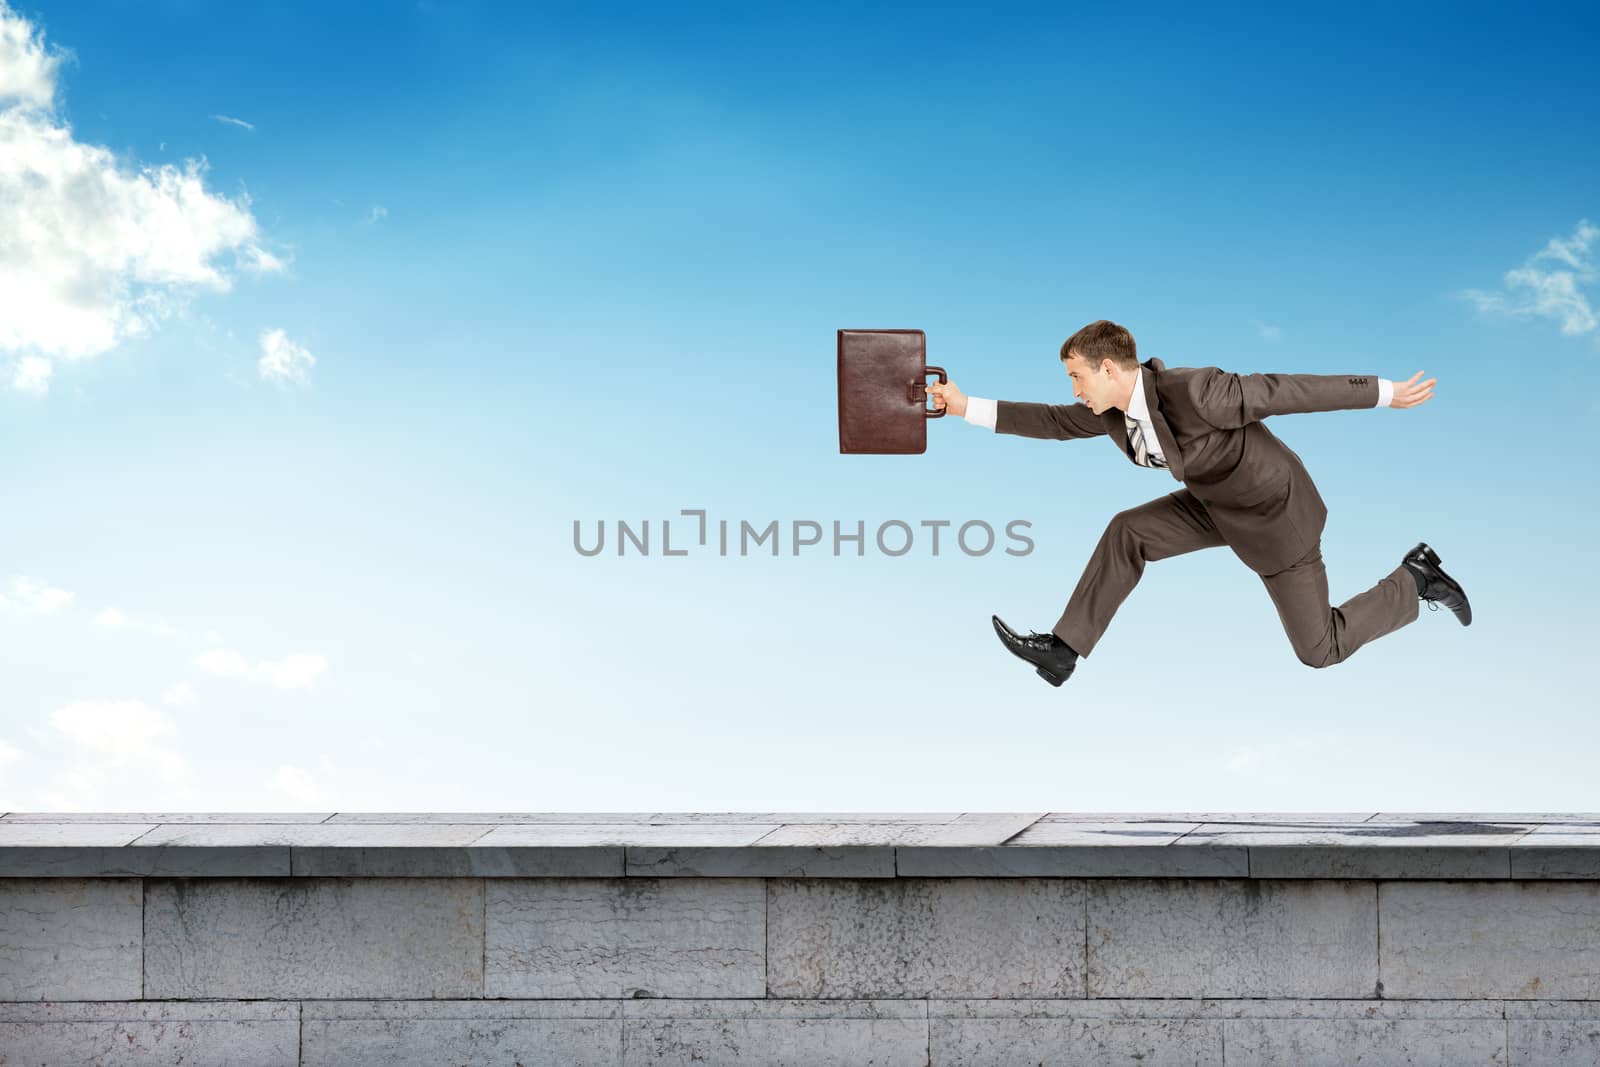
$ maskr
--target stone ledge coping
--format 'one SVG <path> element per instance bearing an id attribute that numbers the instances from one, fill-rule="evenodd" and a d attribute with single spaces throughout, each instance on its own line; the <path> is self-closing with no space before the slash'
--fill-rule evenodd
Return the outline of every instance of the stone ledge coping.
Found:
<path id="1" fill-rule="evenodd" d="M 1020 877 L 1153 877 L 1376 879 L 1600 879 L 1600 813 L 1287 813 L 490 813 L 12 813 L 0 816 L 0 877 L 756 877 L 769 878 Z"/>

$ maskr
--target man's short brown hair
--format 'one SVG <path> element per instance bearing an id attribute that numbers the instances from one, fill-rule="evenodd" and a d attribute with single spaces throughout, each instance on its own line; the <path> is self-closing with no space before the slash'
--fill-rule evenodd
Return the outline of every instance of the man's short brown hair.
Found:
<path id="1" fill-rule="evenodd" d="M 1069 337 L 1061 346 L 1060 357 L 1063 362 L 1074 352 L 1094 370 L 1099 370 L 1103 360 L 1109 358 L 1122 370 L 1133 371 L 1138 365 L 1135 342 L 1130 332 L 1124 326 L 1102 319 L 1088 324 Z"/>

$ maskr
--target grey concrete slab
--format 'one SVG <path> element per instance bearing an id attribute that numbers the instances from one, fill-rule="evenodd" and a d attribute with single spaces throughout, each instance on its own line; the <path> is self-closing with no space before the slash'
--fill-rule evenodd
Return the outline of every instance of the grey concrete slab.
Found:
<path id="1" fill-rule="evenodd" d="M 481 825 L 425 824 L 416 825 L 281 824 L 165 824 L 153 828 L 138 839 L 138 846 L 231 847 L 254 846 L 314 846 L 356 848 L 391 847 L 443 847 L 468 845 L 493 832 L 493 828 Z"/>
<path id="2" fill-rule="evenodd" d="M 779 847 L 895 846 L 921 843 L 936 839 L 939 834 L 948 829 L 948 825 L 900 823 L 886 824 L 858 823 L 854 824 L 794 824 L 774 827 L 760 838 L 762 846 Z"/>
<path id="3" fill-rule="evenodd" d="M 1540 825 L 1519 839 L 1518 846 L 1550 845 L 1590 847 L 1600 850 L 1600 823 L 1553 823 Z"/>
<path id="4" fill-rule="evenodd" d="M 1028 847 L 1048 845 L 1129 845 L 1150 846 L 1170 844 L 1204 824 L 1196 821 L 1106 820 L 1073 819 L 1053 821 L 1039 821 L 1007 843 L 1011 847 Z"/>
<path id="5" fill-rule="evenodd" d="M 631 1067 L 700 1064 L 790 1065 L 794 1067 L 855 1067 L 878 1064 L 884 1067 L 925 1067 L 929 1063 L 926 1009 L 921 1001 L 864 1000 L 852 1001 L 665 1001 L 638 1000 L 624 1003 L 624 1063 Z"/>
<path id="6" fill-rule="evenodd" d="M 622 1063 L 622 1024 L 620 1003 L 612 1000 L 556 1000 L 552 1001 L 306 1001 L 303 1013 L 302 1067 L 436 1067 L 441 1064 L 541 1065 L 616 1067 Z"/>
<path id="7" fill-rule="evenodd" d="M 574 847 L 491 847 L 475 844 L 457 848 L 425 848 L 405 847 L 383 848 L 302 847 L 293 848 L 293 873 L 297 876 L 393 877 L 622 877 L 627 872 L 623 847 L 578 846 Z"/>
<path id="8" fill-rule="evenodd" d="M 1375 814 L 1370 821 L 1376 822 L 1457 823 L 1497 823 L 1526 824 L 1565 823 L 1577 822 L 1600 823 L 1600 813 L 1517 813 L 1497 812 L 1493 813 L 1455 812 L 1388 812 Z"/>
<path id="9" fill-rule="evenodd" d="M 1188 879 L 1109 879 L 1088 881 L 1088 997 L 1268 997 L 1373 997 L 1377 978 L 1377 909 L 1373 883 L 1354 881 L 1296 881 Z"/>
<path id="10" fill-rule="evenodd" d="M 893 822 L 941 824 L 955 822 L 967 817 L 967 812 L 924 813 L 782 812 L 760 813 L 714 812 L 657 812 L 652 817 L 652 821 L 661 823 L 678 822 L 704 822 L 723 823 L 741 821 L 767 822 L 785 825 L 811 823 L 834 824 L 861 822 L 876 823 Z"/>
<path id="11" fill-rule="evenodd" d="M 0 877 L 264 877 L 287 876 L 291 871 L 291 849 L 284 847 L 234 847 L 158 846 L 146 848 L 138 845 L 107 847 L 64 847 L 42 846 L 0 847 Z"/>
<path id="12" fill-rule="evenodd" d="M 580 813 L 576 812 L 532 813 L 410 812 L 341 812 L 331 815 L 327 821 L 331 824 L 400 824 L 423 825 L 431 823 L 502 825 L 513 824 L 579 824 L 586 825 L 612 823 L 619 824 L 650 824 L 654 819 L 654 813 Z"/>
<path id="13" fill-rule="evenodd" d="M 451 876 L 465 877 L 538 875 L 555 872 L 566 875 L 621 874 L 622 850 L 598 851 L 567 849 L 551 854 L 511 855 L 499 849 L 484 853 L 468 847 L 495 830 L 490 825 L 418 824 L 326 824 L 306 826 L 233 825 L 229 826 L 160 826 L 140 839 L 140 844 L 160 843 L 176 849 L 203 847 L 246 847 L 264 843 L 284 846 L 291 863 L 286 873 L 302 876 L 432 877 Z"/>
<path id="14" fill-rule="evenodd" d="M 299 1062 L 299 1005 L 295 1003 L 176 1003 L 80 1002 L 76 1003 L 0 1004 L 0 1064 L 41 1065 L 94 1064 L 98 1067 L 165 1067 L 172 1064 L 202 1064 L 219 1067 L 295 1067 Z"/>
<path id="15" fill-rule="evenodd" d="M 823 823 L 796 823 L 775 827 L 758 841 L 763 846 L 915 845 L 938 846 L 998 846 L 1024 831 L 1039 818 L 1039 813 L 998 814 L 989 815 L 964 815 L 950 823 L 868 822 L 827 824 Z"/>
<path id="16" fill-rule="evenodd" d="M 0 848 L 6 849 L 32 846 L 65 848 L 70 847 L 87 848 L 124 846 L 158 827 L 156 823 L 110 823 L 88 822 L 66 823 L 0 823 Z"/>
<path id="17" fill-rule="evenodd" d="M 1592 846 L 1564 847 L 1545 845 L 1513 847 L 1510 852 L 1510 878 L 1517 880 L 1600 880 L 1600 849 Z"/>
<path id="18" fill-rule="evenodd" d="M 1251 1067 L 1293 1064 L 1297 1067 L 1346 1067 L 1350 1064 L 1435 1064 L 1441 1067 L 1464 1067 L 1475 1064 L 1505 1067 L 1507 1035 L 1505 1020 L 1485 1019 L 1348 1020 L 1342 1019 L 1278 1019 L 1230 1019 L 1222 1022 L 1228 1067 Z"/>
<path id="19" fill-rule="evenodd" d="M 1518 840 L 1511 850 L 1511 877 L 1527 879 L 1600 879 L 1600 823 L 1567 822 L 1542 825 Z"/>
<path id="20" fill-rule="evenodd" d="M 766 901 L 764 883 L 758 879 L 625 879 L 495 880 L 485 884 L 484 996 L 492 997 L 760 997 L 765 995 Z"/>
<path id="21" fill-rule="evenodd" d="M 142 886 L 138 879 L 0 879 L 0 1001 L 109 1000 L 135 999 L 141 996 Z"/>
<path id="22" fill-rule="evenodd" d="M 787 998 L 976 996 L 1049 997 L 1083 996 L 1084 884 L 1075 879 L 1018 879 L 774 880 L 767 881 L 767 995 Z"/>
<path id="23" fill-rule="evenodd" d="M 1380 968 L 1385 997 L 1501 997 L 1509 999 L 1600 999 L 1600 883 L 1518 881 L 1499 883 L 1447 882 L 1378 882 L 1378 899 L 1382 933 Z"/>
<path id="24" fill-rule="evenodd" d="M 1106 823 L 1124 822 L 1191 823 L 1238 823 L 1242 824 L 1281 823 L 1288 825 L 1313 825 L 1325 823 L 1350 823 L 1359 822 L 1375 817 L 1376 813 L 1369 812 L 1351 813 L 1240 813 L 1218 812 L 1172 812 L 1160 813 L 1138 812 L 1060 812 L 1047 814 L 1042 822 L 1061 822 L 1082 821 Z"/>
<path id="25" fill-rule="evenodd" d="M 1512 876 L 1509 849 L 1467 846 L 1341 845 L 1333 843 L 1305 846 L 1253 845 L 1248 852 L 1251 878 L 1380 879 L 1506 879 Z"/>
<path id="26" fill-rule="evenodd" d="M 513 813 L 375 813 L 347 812 L 331 815 L 330 822 L 417 823 L 436 821 L 457 823 L 524 824 L 569 824 L 588 825 L 609 823 L 646 825 L 696 823 L 725 824 L 751 822 L 779 825 L 794 823 L 820 823 L 829 824 L 861 822 L 949 823 L 963 817 L 963 813 L 847 813 L 715 812 L 578 813 L 574 812 Z"/>
<path id="27" fill-rule="evenodd" d="M 1077 846 L 1009 845 L 993 848 L 937 848 L 903 847 L 896 849 L 896 871 L 900 877 L 1245 877 L 1249 872 L 1247 849 L 1223 846 L 1179 849 L 1169 845 L 1106 844 Z"/>
<path id="28" fill-rule="evenodd" d="M 154 998 L 283 998 L 376 997 L 449 998 L 482 996 L 484 883 L 477 879 L 391 879 L 286 878 L 254 880 L 216 879 L 178 880 L 152 879 L 145 883 L 145 995 Z"/>
<path id="29" fill-rule="evenodd" d="M 0 823 L 43 823 L 60 824 L 83 823 L 113 824 L 120 823 L 155 824 L 173 823 L 208 824 L 251 823 L 319 823 L 330 817 L 331 813 L 242 813 L 220 812 L 132 813 L 35 812 L 9 812 L 0 818 Z"/>
<path id="30" fill-rule="evenodd" d="M 1244 826 L 1216 823 L 1205 823 L 1181 837 L 1178 845 L 1231 844 L 1248 846 L 1427 847 L 1443 848 L 1490 847 L 1506 848 L 1534 829 L 1536 824 L 1491 824 L 1469 823 L 1444 824 L 1374 823 L 1329 824 L 1315 826 L 1296 826 L 1281 824 L 1263 824 Z"/>
<path id="31" fill-rule="evenodd" d="M 627 846 L 626 851 L 626 869 L 629 876 L 799 877 L 822 878 L 892 878 L 895 874 L 895 849 L 889 846 L 767 847 L 758 845 L 740 848 Z"/>
<path id="32" fill-rule="evenodd" d="M 197 852 L 171 853 L 159 849 L 145 850 L 132 845 L 160 828 L 157 824 L 128 822 L 32 822 L 0 823 L 0 877 L 116 877 L 200 873 L 272 874 L 286 871 L 287 853 L 218 854 Z"/>
<path id="33" fill-rule="evenodd" d="M 1275 824 L 1244 827 L 1234 824 L 1205 823 L 1176 842 L 1177 848 L 1224 844 L 1249 847 L 1252 878 L 1468 878 L 1501 879 L 1510 877 L 1510 846 L 1534 827 L 1527 825 L 1367 823 L 1314 826 Z"/>
<path id="34" fill-rule="evenodd" d="M 920 843 L 939 846 L 1002 845 L 1027 830 L 1046 814 L 1042 812 L 990 813 L 965 813 L 929 840 Z"/>
<path id="35" fill-rule="evenodd" d="M 617 846 L 640 845 L 671 847 L 678 846 L 734 848 L 751 845 L 780 827 L 775 823 L 704 824 L 691 823 L 668 824 L 598 824 L 582 825 L 562 824 L 497 826 L 487 832 L 478 843 L 492 847 L 527 846 Z"/>

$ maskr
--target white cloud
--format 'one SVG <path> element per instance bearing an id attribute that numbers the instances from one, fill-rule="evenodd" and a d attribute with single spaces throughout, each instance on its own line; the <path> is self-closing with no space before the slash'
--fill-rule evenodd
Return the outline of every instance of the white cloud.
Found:
<path id="1" fill-rule="evenodd" d="M 309 373 L 316 361 L 314 356 L 302 346 L 288 339 L 283 329 L 272 329 L 262 333 L 260 341 L 263 354 L 258 363 L 261 380 L 284 384 L 306 384 L 309 379 Z"/>
<path id="2" fill-rule="evenodd" d="M 277 661 L 263 660 L 252 663 L 236 651 L 225 649 L 213 649 L 202 654 L 193 661 L 197 666 L 211 674 L 221 677 L 236 678 L 280 688 L 310 688 L 328 667 L 323 656 L 313 653 L 293 654 Z"/>
<path id="3" fill-rule="evenodd" d="M 74 599 L 74 593 L 51 587 L 36 579 L 26 576 L 12 576 L 9 594 L 0 593 L 0 610 L 8 610 L 16 614 L 29 615 L 52 614 L 67 606 Z"/>
<path id="4" fill-rule="evenodd" d="M 18 762 L 23 758 L 24 751 L 4 740 L 0 738 L 0 768 L 8 764 Z"/>
<path id="5" fill-rule="evenodd" d="M 130 780 L 141 789 L 153 784 L 168 789 L 168 796 L 180 798 L 189 791 L 194 771 L 175 745 L 178 730 L 174 720 L 138 700 L 123 701 L 81 701 L 59 708 L 48 717 L 58 739 L 65 741 L 72 751 L 66 766 L 56 777 L 57 789 L 45 795 L 45 807 L 72 810 L 93 810 L 100 805 L 107 786 Z"/>
<path id="6" fill-rule="evenodd" d="M 1254 321 L 1258 334 L 1262 339 L 1274 341 L 1281 338 L 1282 332 L 1279 327 L 1258 321 Z"/>
<path id="7" fill-rule="evenodd" d="M 53 106 L 57 69 L 62 60 L 70 57 L 71 53 L 54 46 L 47 49 L 30 24 L 10 11 L 4 0 L 0 0 L 0 105 L 46 110 Z"/>
<path id="8" fill-rule="evenodd" d="M 1600 234 L 1600 228 L 1582 218 L 1570 238 L 1553 238 L 1521 266 L 1504 274 L 1504 291 L 1488 292 L 1475 289 L 1466 290 L 1461 295 L 1475 304 L 1481 312 L 1523 319 L 1541 317 L 1559 321 L 1562 335 L 1591 334 L 1600 324 L 1590 297 L 1599 276 L 1591 250 Z"/>
<path id="9" fill-rule="evenodd" d="M 285 270 L 286 262 L 259 247 L 253 246 L 248 248 L 241 249 L 238 254 L 242 265 L 247 269 L 257 273 L 269 273 Z"/>
<path id="10" fill-rule="evenodd" d="M 44 392 L 54 361 L 88 359 L 142 333 L 182 308 L 189 294 L 199 287 L 225 292 L 233 283 L 218 258 L 232 252 L 241 271 L 282 270 L 282 262 L 261 248 L 261 236 L 246 197 L 235 203 L 204 188 L 205 159 L 157 165 L 121 161 L 106 147 L 79 142 L 56 111 L 57 69 L 64 53 L 45 44 L 42 33 L 0 0 L 0 357 L 17 364 L 9 377 L 14 388 Z"/>
<path id="11" fill-rule="evenodd" d="M 30 392 L 40 394 L 47 392 L 53 366 L 48 359 L 34 355 L 26 355 L 19 360 L 13 377 L 13 385 L 19 392 Z"/>
<path id="12" fill-rule="evenodd" d="M 370 224 L 374 224 L 387 216 L 388 210 L 381 205 L 373 205 L 369 213 L 367 221 Z"/>
<path id="13" fill-rule="evenodd" d="M 319 772 L 292 765 L 280 765 L 269 777 L 268 786 L 275 793 L 294 803 L 310 809 L 330 809 L 336 806 L 333 781 L 319 780 Z M 332 762 L 325 753 L 320 758 L 320 774 L 323 779 L 336 779 L 338 775 Z"/>
<path id="14" fill-rule="evenodd" d="M 256 129 L 254 124 L 244 120 L 220 114 L 214 114 L 213 118 L 219 122 L 227 124 L 232 124 L 250 130 Z"/>
<path id="15" fill-rule="evenodd" d="M 132 630 L 162 637 L 175 637 L 180 632 L 174 627 L 162 621 L 139 616 L 132 616 L 114 607 L 108 607 L 97 614 L 94 619 L 95 624 L 108 628 Z"/>
<path id="16" fill-rule="evenodd" d="M 195 692 L 192 686 L 186 682 L 179 682 L 163 692 L 161 699 L 162 703 L 172 706 L 185 706 L 193 703 L 195 699 Z"/>

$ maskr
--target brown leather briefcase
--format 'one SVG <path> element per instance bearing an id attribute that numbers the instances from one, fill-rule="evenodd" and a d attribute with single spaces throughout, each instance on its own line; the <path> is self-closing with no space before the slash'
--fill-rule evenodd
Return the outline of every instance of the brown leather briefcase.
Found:
<path id="1" fill-rule="evenodd" d="M 942 384 L 948 381 L 945 369 L 925 364 L 925 333 L 921 330 L 839 330 L 838 335 L 838 397 L 840 453 L 913 454 L 926 452 L 926 419 L 942 417 L 946 411 L 927 406 L 926 376 L 935 373 Z"/>

